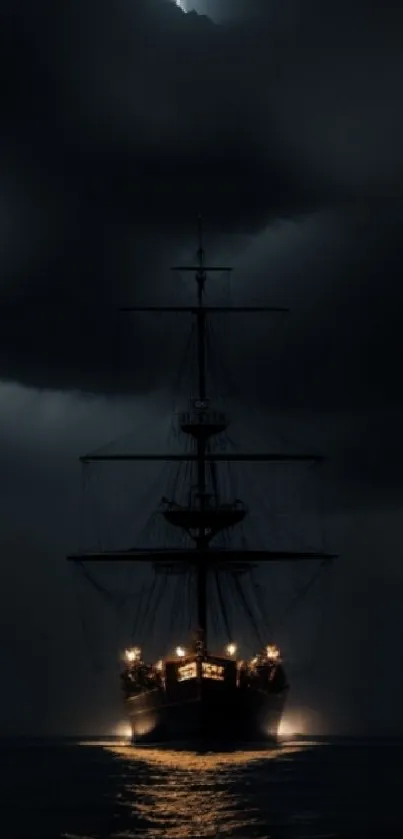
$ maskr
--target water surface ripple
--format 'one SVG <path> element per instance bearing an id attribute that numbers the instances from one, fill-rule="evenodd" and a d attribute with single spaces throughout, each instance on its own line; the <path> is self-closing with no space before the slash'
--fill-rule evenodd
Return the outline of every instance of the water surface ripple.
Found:
<path id="1" fill-rule="evenodd" d="M 2 798 L 0 836 L 5 839 L 165 839 L 196 839 L 204 837 L 235 837 L 247 839 L 329 839 L 339 837 L 355 839 L 394 839 L 403 835 L 401 796 L 403 781 L 403 741 L 307 740 L 287 743 L 278 748 L 264 751 L 251 749 L 215 754 L 200 754 L 184 751 L 135 748 L 122 743 L 102 742 L 0 742 L 1 794 Z"/>

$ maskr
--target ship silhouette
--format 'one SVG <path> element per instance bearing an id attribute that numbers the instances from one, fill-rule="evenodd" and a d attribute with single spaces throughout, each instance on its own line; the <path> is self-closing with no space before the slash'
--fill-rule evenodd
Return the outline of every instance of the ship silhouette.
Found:
<path id="1" fill-rule="evenodd" d="M 267 640 L 250 660 L 241 659 L 233 639 L 225 601 L 226 579 L 230 576 L 248 613 L 248 607 L 243 590 L 243 580 L 257 564 L 313 561 L 326 563 L 334 557 L 322 551 L 258 550 L 231 546 L 230 534 L 241 526 L 248 513 L 245 503 L 237 498 L 224 502 L 220 496 L 219 469 L 232 462 L 306 463 L 322 461 L 315 453 L 249 452 L 227 452 L 222 440 L 229 425 L 229 417 L 209 399 L 206 365 L 208 318 L 224 313 L 254 314 L 260 312 L 275 313 L 288 311 L 281 307 L 255 306 L 213 306 L 205 304 L 206 281 L 210 273 L 232 270 L 226 266 L 206 264 L 201 218 L 199 221 L 199 237 L 196 264 L 175 266 L 172 270 L 193 273 L 196 280 L 197 297 L 193 306 L 129 306 L 122 312 L 180 312 L 193 318 L 196 330 L 197 390 L 177 417 L 179 431 L 188 444 L 180 453 L 90 454 L 81 458 L 82 463 L 145 461 L 177 462 L 176 494 L 171 498 L 163 497 L 160 512 L 171 532 L 183 534 L 182 547 L 156 546 L 73 554 L 68 559 L 83 566 L 89 563 L 151 563 L 155 575 L 180 575 L 194 583 L 196 605 L 192 632 L 184 646 L 152 663 L 145 661 L 141 647 L 130 646 L 125 650 L 121 678 L 125 706 L 130 723 L 133 742 L 139 743 L 181 743 L 189 746 L 259 742 L 271 742 L 277 738 L 289 688 L 286 670 L 280 651 L 273 638 Z M 212 580 L 216 589 L 216 598 L 228 639 L 226 648 L 218 652 L 210 647 L 209 620 L 209 594 Z"/>

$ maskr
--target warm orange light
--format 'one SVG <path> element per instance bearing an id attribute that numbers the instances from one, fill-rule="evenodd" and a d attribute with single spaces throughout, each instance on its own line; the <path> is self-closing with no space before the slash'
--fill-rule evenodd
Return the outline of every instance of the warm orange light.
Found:
<path id="1" fill-rule="evenodd" d="M 186 656 L 186 651 L 183 647 L 179 646 L 176 649 L 176 655 L 181 658 Z"/>
<path id="2" fill-rule="evenodd" d="M 226 651 L 229 656 L 233 656 L 236 654 L 237 650 L 237 645 L 234 643 L 229 643 L 226 648 Z"/>
<path id="3" fill-rule="evenodd" d="M 132 663 L 132 662 L 140 660 L 141 656 L 141 649 L 138 647 L 133 647 L 125 650 L 125 658 L 128 662 Z"/>
<path id="4" fill-rule="evenodd" d="M 184 681 L 190 679 L 197 678 L 197 667 L 196 662 L 190 662 L 192 663 L 185 664 L 178 666 L 178 682 Z"/>
<path id="5" fill-rule="evenodd" d="M 224 667 L 220 665 L 215 664 L 208 662 L 202 662 L 202 677 L 214 680 L 224 681 L 225 676 L 224 671 Z"/>
<path id="6" fill-rule="evenodd" d="M 281 737 L 290 738 L 294 737 L 298 734 L 304 734 L 306 727 L 306 723 L 299 713 L 294 714 L 292 713 L 289 715 L 286 714 L 282 719 L 278 731 L 278 735 Z"/>
<path id="7" fill-rule="evenodd" d="M 130 740 L 132 735 L 130 723 L 126 721 L 123 721 L 117 725 L 115 731 L 115 735 L 123 740 Z"/>

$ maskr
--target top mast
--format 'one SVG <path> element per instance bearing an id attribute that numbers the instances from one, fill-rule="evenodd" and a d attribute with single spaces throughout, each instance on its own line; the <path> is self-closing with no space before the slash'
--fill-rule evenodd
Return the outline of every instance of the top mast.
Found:
<path id="1" fill-rule="evenodd" d="M 206 271 L 204 265 L 204 256 L 202 222 L 200 215 L 198 221 L 199 246 L 197 254 L 198 258 L 198 266 L 196 274 L 198 302 L 198 362 L 199 396 L 200 401 L 204 401 L 206 397 L 206 391 L 205 348 L 205 312 L 203 304 L 203 297 L 206 278 Z"/>

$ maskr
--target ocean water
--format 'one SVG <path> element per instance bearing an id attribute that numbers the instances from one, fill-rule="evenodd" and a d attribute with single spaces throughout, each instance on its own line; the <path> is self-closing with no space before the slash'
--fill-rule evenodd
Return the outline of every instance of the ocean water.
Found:
<path id="1" fill-rule="evenodd" d="M 403 741 L 336 739 L 327 740 L 308 739 L 284 742 L 280 747 L 263 751 L 251 749 L 215 754 L 200 755 L 189 752 L 149 748 L 142 750 L 114 741 L 0 741 L 0 839 L 132 839 L 195 839 L 199 837 L 234 837 L 250 839 L 318 839 L 337 837 L 393 839 L 403 836 Z"/>

